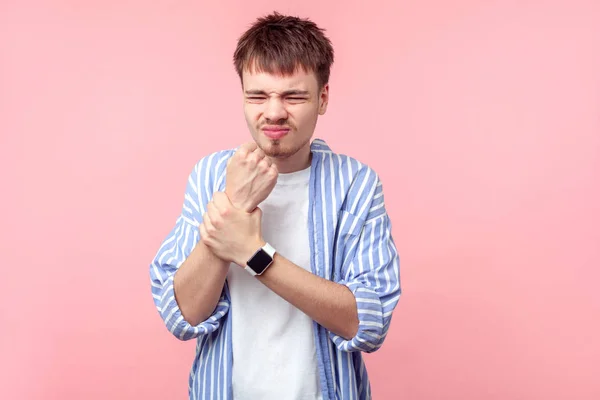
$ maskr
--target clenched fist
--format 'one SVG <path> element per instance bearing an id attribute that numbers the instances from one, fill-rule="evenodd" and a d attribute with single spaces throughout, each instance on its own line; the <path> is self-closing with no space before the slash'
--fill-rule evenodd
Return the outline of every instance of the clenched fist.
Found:
<path id="1" fill-rule="evenodd" d="M 278 173 L 277 168 L 258 146 L 253 141 L 242 145 L 228 161 L 226 173 L 226 187 L 225 192 L 231 202 L 236 208 L 248 212 L 252 212 L 260 203 L 266 199 L 273 189 L 277 181 Z"/>

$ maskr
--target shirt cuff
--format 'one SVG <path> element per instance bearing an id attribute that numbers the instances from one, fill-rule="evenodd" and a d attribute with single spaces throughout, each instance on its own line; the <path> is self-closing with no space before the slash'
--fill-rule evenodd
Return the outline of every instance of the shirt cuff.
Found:
<path id="1" fill-rule="evenodd" d="M 357 308 L 359 324 L 357 334 L 349 340 L 343 338 L 330 332 L 330 337 L 339 350 L 348 352 L 361 351 L 370 353 L 375 351 L 381 346 L 384 336 L 384 326 L 383 307 L 379 295 L 372 289 L 368 287 L 361 282 L 356 281 L 350 282 L 340 281 L 339 283 L 348 287 L 355 297 Z"/>

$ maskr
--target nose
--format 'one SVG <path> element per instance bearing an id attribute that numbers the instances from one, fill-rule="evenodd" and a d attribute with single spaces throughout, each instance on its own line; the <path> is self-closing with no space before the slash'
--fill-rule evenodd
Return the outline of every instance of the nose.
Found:
<path id="1" fill-rule="evenodd" d="M 265 111 L 264 112 L 264 117 L 269 120 L 275 122 L 287 119 L 287 112 L 280 98 L 270 98 L 267 102 Z"/>

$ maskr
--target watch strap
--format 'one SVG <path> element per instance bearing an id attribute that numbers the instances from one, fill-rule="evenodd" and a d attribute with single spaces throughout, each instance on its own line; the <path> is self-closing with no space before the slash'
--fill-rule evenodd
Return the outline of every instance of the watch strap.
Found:
<path id="1" fill-rule="evenodd" d="M 266 252 L 268 253 L 271 258 L 273 258 L 276 251 L 274 247 L 268 243 L 267 243 L 261 248 Z"/>

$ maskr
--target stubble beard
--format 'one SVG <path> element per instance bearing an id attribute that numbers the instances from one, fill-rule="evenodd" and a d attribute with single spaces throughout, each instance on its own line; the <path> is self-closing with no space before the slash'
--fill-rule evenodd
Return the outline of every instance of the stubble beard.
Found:
<path id="1" fill-rule="evenodd" d="M 257 140 L 257 144 L 268 157 L 278 159 L 285 159 L 294 155 L 306 145 L 305 141 L 298 146 L 296 145 L 292 147 L 288 146 L 285 146 L 286 140 L 292 140 L 297 133 L 296 127 L 288 121 L 281 121 L 272 125 L 279 125 L 287 127 L 290 129 L 286 136 L 281 139 L 270 139 L 262 135 L 261 129 L 264 123 L 257 126 L 256 129 L 257 137 L 261 140 Z M 262 146 L 261 143 L 265 143 Z"/>
<path id="2" fill-rule="evenodd" d="M 267 146 L 259 146 L 268 157 L 279 159 L 285 159 L 293 156 L 297 153 L 304 148 L 308 141 L 305 141 L 293 147 L 284 147 L 285 140 L 277 139 L 268 139 L 269 145 Z M 287 135 L 292 135 L 295 133 L 291 130 Z"/>

